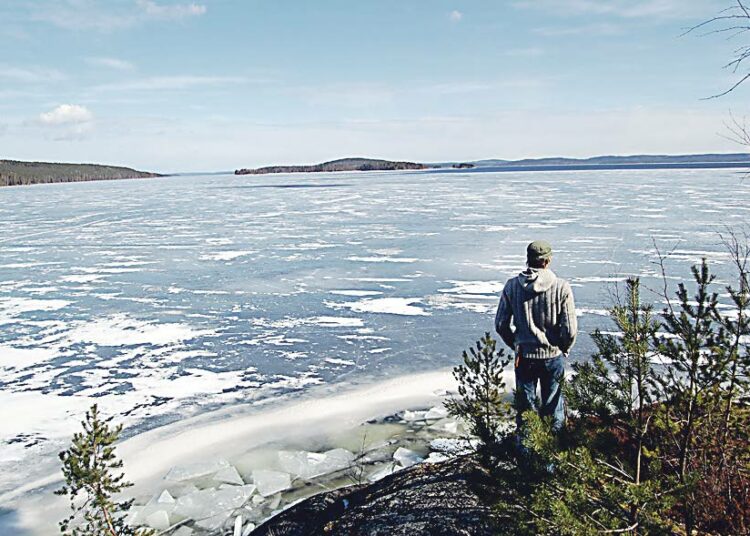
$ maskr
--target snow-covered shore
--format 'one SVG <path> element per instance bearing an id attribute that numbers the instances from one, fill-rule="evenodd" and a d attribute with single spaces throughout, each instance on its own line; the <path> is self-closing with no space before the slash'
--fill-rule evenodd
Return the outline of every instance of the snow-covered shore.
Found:
<path id="1" fill-rule="evenodd" d="M 368 421 L 395 414 L 407 408 L 439 406 L 447 393 L 456 387 L 449 368 L 434 372 L 401 377 L 362 385 L 350 385 L 337 391 L 330 387 L 313 390 L 301 397 L 262 407 L 232 407 L 194 417 L 140 434 L 122 442 L 118 447 L 118 453 L 125 463 L 127 477 L 137 484 L 129 494 L 136 497 L 152 496 L 161 485 L 163 477 L 174 467 L 215 460 L 235 460 L 254 449 L 270 444 L 280 448 L 291 445 L 298 449 L 310 444 L 321 444 L 321 438 L 330 437 Z M 56 522 L 64 516 L 66 503 L 51 493 L 59 484 L 59 474 L 55 473 L 0 496 L 0 534 L 12 533 L 21 536 L 48 534 L 56 530 Z"/>

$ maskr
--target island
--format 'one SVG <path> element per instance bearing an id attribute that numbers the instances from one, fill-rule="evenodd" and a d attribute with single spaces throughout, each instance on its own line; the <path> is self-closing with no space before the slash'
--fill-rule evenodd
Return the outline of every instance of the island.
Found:
<path id="1" fill-rule="evenodd" d="M 286 173 L 327 172 L 350 171 L 381 171 L 404 170 L 419 170 L 428 169 L 429 166 L 419 163 L 400 161 L 394 161 L 363 158 L 345 158 L 313 165 L 301 165 L 271 166 L 252 169 L 239 169 L 235 171 L 235 175 Z"/>
<path id="2" fill-rule="evenodd" d="M 81 164 L 38 162 L 31 162 L 12 160 L 0 160 L 0 186 L 12 186 L 51 183 L 144 178 L 150 178 L 164 176 L 156 173 L 146 172 L 124 167 L 93 164 Z"/>

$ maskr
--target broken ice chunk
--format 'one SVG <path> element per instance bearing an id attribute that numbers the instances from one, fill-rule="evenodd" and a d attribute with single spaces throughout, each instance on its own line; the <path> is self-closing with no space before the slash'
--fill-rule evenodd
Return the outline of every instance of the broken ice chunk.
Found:
<path id="1" fill-rule="evenodd" d="M 210 476 L 231 466 L 228 462 L 222 459 L 209 462 L 200 462 L 174 467 L 169 471 L 165 478 L 167 480 L 177 482 L 182 482 Z"/>
<path id="2" fill-rule="evenodd" d="M 125 522 L 127 526 L 137 526 L 140 513 L 143 507 L 137 506 L 132 506 L 128 511 L 125 517 Z"/>
<path id="3" fill-rule="evenodd" d="M 163 510 L 159 510 L 149 515 L 145 520 L 147 525 L 152 528 L 158 530 L 163 531 L 170 527 L 170 523 L 169 516 L 167 512 Z"/>
<path id="4" fill-rule="evenodd" d="M 348 467 L 355 459 L 355 455 L 348 450 L 341 448 L 337 448 L 335 449 L 329 450 L 324 453 L 331 464 L 338 464 L 339 469 L 344 469 Z"/>
<path id="5" fill-rule="evenodd" d="M 256 528 L 255 524 L 249 522 L 242 533 L 242 536 L 249 536 L 252 531 Z"/>
<path id="6" fill-rule="evenodd" d="M 231 516 L 231 512 L 222 512 L 213 516 L 196 521 L 195 525 L 198 527 L 210 532 L 215 531 L 223 526 Z"/>
<path id="7" fill-rule="evenodd" d="M 278 454 L 280 464 L 282 469 L 303 479 L 309 479 L 317 476 L 317 468 L 322 465 L 325 459 L 325 455 L 320 453 L 316 453 L 304 451 L 280 451 Z"/>
<path id="8" fill-rule="evenodd" d="M 257 486 L 258 491 L 262 496 L 266 497 L 287 489 L 291 487 L 291 479 L 288 473 L 279 471 L 258 469 L 252 472 L 253 483 Z"/>
<path id="9" fill-rule="evenodd" d="M 436 422 L 429 426 L 430 429 L 445 432 L 452 434 L 458 434 L 459 430 L 459 424 L 457 421 L 449 419 L 445 419 Z"/>
<path id="10" fill-rule="evenodd" d="M 250 507 L 249 505 L 244 507 L 243 512 L 248 520 L 259 523 L 264 521 L 268 516 L 264 512 L 262 506 L 258 506 Z"/>
<path id="11" fill-rule="evenodd" d="M 168 517 L 173 511 L 176 504 L 160 503 L 153 499 L 149 503 L 144 506 L 131 508 L 129 511 L 126 522 L 131 526 L 150 525 L 149 517 L 159 512 L 164 512 Z M 161 516 L 154 517 L 154 522 L 157 523 Z"/>
<path id="12" fill-rule="evenodd" d="M 215 473 L 212 478 L 217 482 L 238 485 L 243 485 L 244 481 L 235 467 L 229 466 Z"/>
<path id="13" fill-rule="evenodd" d="M 192 483 L 176 483 L 168 487 L 168 490 L 173 497 L 177 498 L 197 491 L 200 489 Z"/>
<path id="14" fill-rule="evenodd" d="M 281 499 L 281 493 L 277 493 L 272 497 L 266 505 L 266 507 L 272 510 L 276 509 L 280 505 Z"/>
<path id="15" fill-rule="evenodd" d="M 236 486 L 229 488 L 217 490 L 211 489 L 198 491 L 177 499 L 174 513 L 179 516 L 196 520 L 205 519 L 217 516 L 218 514 L 232 511 L 242 506 L 255 490 L 255 486 Z"/>
<path id="16" fill-rule="evenodd" d="M 172 533 L 172 536 L 192 536 L 193 534 L 193 529 L 189 527 L 182 525 L 184 526 L 179 527 L 176 531 Z"/>
<path id="17" fill-rule="evenodd" d="M 175 500 L 169 492 L 168 490 L 163 490 L 161 494 L 156 498 L 156 503 L 163 504 L 174 504 Z"/>
<path id="18" fill-rule="evenodd" d="M 395 472 L 395 466 L 392 462 L 388 464 L 383 466 L 372 473 L 368 477 L 368 481 L 372 483 L 377 481 Z"/>
<path id="19" fill-rule="evenodd" d="M 318 453 L 303 451 L 279 451 L 279 461 L 282 468 L 286 471 L 302 479 L 307 480 L 346 469 L 351 465 L 355 458 L 354 454 L 345 449 L 339 448 L 322 453 Z"/>
<path id="20" fill-rule="evenodd" d="M 403 412 L 402 419 L 408 422 L 420 421 L 425 419 L 426 411 L 413 411 L 407 410 Z"/>
<path id="21" fill-rule="evenodd" d="M 397 462 L 403 467 L 408 467 L 423 461 L 423 457 L 416 452 L 409 449 L 403 447 L 399 447 L 393 454 L 393 459 Z"/>
<path id="22" fill-rule="evenodd" d="M 243 520 L 242 515 L 238 515 L 235 520 L 234 527 L 233 536 L 242 536 L 242 534 Z"/>
<path id="23" fill-rule="evenodd" d="M 436 406 L 427 411 L 423 417 L 427 420 L 436 420 L 444 418 L 448 416 L 448 412 L 446 408 L 441 406 Z"/>

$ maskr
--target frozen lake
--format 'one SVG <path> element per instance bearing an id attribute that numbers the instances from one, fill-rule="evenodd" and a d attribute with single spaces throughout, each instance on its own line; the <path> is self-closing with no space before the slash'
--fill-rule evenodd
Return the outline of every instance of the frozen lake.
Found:
<path id="1" fill-rule="evenodd" d="M 651 238 L 668 249 L 677 245 L 669 270 L 677 277 L 687 274 L 690 265 L 707 256 L 721 276 L 728 266 L 715 231 L 748 220 L 750 185 L 736 170 L 687 170 L 496 173 L 377 173 L 252 176 L 206 176 L 0 188 L 0 395 L 0 495 L 52 464 L 85 410 L 93 401 L 125 423 L 127 435 L 225 405 L 263 402 L 321 385 L 374 380 L 455 365 L 463 349 L 490 329 L 502 282 L 523 268 L 525 244 L 536 238 L 549 239 L 556 251 L 552 269 L 573 283 L 583 332 L 608 324 L 602 310 L 609 306 L 612 284 L 630 274 L 641 275 L 646 286 L 659 287 Z M 573 354 L 579 360 L 591 352 L 591 342 L 583 335 Z"/>

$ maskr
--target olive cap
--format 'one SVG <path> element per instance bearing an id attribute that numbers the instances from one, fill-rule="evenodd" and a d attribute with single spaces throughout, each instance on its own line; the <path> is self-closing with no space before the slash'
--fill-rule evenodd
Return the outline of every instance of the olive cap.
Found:
<path id="1" fill-rule="evenodd" d="M 530 243 L 527 247 L 527 260 L 531 261 L 538 260 L 546 260 L 552 258 L 552 246 L 546 241 L 542 240 L 538 240 Z"/>

